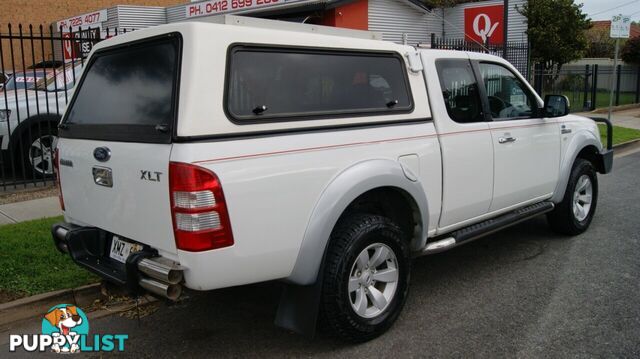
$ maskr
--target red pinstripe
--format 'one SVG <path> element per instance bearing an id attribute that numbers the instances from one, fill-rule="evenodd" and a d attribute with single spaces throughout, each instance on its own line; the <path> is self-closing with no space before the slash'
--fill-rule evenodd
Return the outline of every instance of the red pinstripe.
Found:
<path id="1" fill-rule="evenodd" d="M 445 136 L 456 135 L 465 133 L 490 131 L 490 129 L 477 129 L 473 130 L 458 131 L 439 134 L 424 135 L 404 137 L 386 139 L 370 141 L 355 142 L 351 143 L 312 147 L 293 149 L 252 154 L 224 157 L 191 162 L 194 164 L 217 162 L 241 159 L 260 157 L 294 153 L 315 151 L 319 150 L 339 148 L 382 143 L 387 142 L 393 142 L 434 137 L 439 136 Z M 542 123 L 512 126 L 496 127 L 492 130 L 500 130 L 518 128 L 523 128 L 534 127 L 551 124 L 556 124 L 556 122 L 546 122 Z"/>

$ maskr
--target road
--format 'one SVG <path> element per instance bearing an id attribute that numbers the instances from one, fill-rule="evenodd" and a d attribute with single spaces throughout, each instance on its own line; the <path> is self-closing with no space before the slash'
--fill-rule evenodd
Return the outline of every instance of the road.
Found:
<path id="1" fill-rule="evenodd" d="M 192 296 L 186 303 L 170 306 L 162 305 L 159 310 L 138 322 L 115 315 L 90 322 L 92 333 L 127 333 L 126 355 L 140 357 L 334 357 L 519 357 L 640 357 L 640 152 L 616 160 L 613 174 L 600 177 L 600 194 L 597 213 L 589 231 L 579 237 L 569 238 L 555 235 L 548 229 L 544 217 L 535 219 L 446 253 L 415 259 L 410 294 L 403 313 L 390 331 L 378 339 L 359 345 L 346 344 L 325 335 L 311 340 L 272 326 L 280 289 L 277 282 L 233 288 Z"/>

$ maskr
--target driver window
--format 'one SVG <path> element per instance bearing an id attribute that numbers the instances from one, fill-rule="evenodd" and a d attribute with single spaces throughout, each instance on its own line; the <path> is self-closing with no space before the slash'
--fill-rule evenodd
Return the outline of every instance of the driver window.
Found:
<path id="1" fill-rule="evenodd" d="M 532 118 L 535 114 L 534 108 L 537 108 L 537 103 L 535 98 L 526 86 L 509 70 L 501 65 L 489 63 L 480 63 L 479 66 L 488 98 L 489 106 L 493 120 L 497 119 Z"/>

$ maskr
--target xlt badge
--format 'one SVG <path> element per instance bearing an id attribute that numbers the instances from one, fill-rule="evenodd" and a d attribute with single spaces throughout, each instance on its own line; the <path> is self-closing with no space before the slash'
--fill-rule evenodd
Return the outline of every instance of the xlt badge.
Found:
<path id="1" fill-rule="evenodd" d="M 163 172 L 154 171 L 140 170 L 141 174 L 141 175 L 140 179 L 155 182 L 160 182 L 160 177 L 162 173 Z"/>

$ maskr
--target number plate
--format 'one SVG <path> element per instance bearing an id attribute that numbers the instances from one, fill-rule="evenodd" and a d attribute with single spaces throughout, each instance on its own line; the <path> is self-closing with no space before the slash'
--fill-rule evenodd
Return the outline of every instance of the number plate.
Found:
<path id="1" fill-rule="evenodd" d="M 141 245 L 128 242 L 120 239 L 116 236 L 113 236 L 110 253 L 110 257 L 120 262 L 125 263 L 128 256 L 132 253 L 138 252 L 142 249 Z"/>

